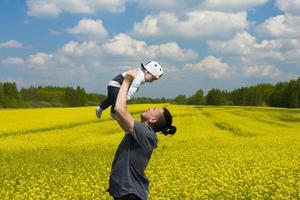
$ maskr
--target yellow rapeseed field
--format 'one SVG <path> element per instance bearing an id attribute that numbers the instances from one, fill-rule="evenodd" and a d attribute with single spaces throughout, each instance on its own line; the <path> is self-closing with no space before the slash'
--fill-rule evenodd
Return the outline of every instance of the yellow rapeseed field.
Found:
<path id="1" fill-rule="evenodd" d="M 178 129 L 175 136 L 158 135 L 159 143 L 150 160 L 146 173 L 150 180 L 149 200 L 217 199 L 300 199 L 300 109 L 292 109 L 257 107 L 231 107 L 162 105 L 129 105 L 129 109 L 137 120 L 142 111 L 150 107 L 157 107 L 166 106 L 174 116 L 174 123 Z M 101 120 L 96 119 L 94 107 L 78 108 L 13 109 L 0 110 L 0 199 L 99 199 L 112 199 L 106 192 L 111 165 L 116 149 L 124 134 L 115 121 L 111 120 L 109 116 L 109 109 L 105 111 Z"/>

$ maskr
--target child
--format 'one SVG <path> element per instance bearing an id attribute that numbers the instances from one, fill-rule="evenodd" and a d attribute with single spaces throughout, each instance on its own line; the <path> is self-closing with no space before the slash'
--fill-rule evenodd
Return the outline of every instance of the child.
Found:
<path id="1" fill-rule="evenodd" d="M 157 80 L 162 76 L 163 72 L 163 70 L 160 64 L 154 61 L 150 61 L 144 66 L 142 63 L 140 68 L 135 69 L 137 70 L 136 76 L 132 82 L 130 87 L 128 91 L 127 100 L 131 99 L 134 93 L 138 91 L 140 85 L 145 83 L 146 82 L 150 82 L 150 83 L 155 80 Z M 104 110 L 110 106 L 111 106 L 111 117 L 118 121 L 118 117 L 114 114 L 114 108 L 119 90 L 121 86 L 125 76 L 127 72 L 123 73 L 118 75 L 109 82 L 107 89 L 108 91 L 107 98 L 102 101 L 100 105 L 96 109 L 96 114 L 97 118 L 101 118 L 101 115 L 103 111 Z"/>

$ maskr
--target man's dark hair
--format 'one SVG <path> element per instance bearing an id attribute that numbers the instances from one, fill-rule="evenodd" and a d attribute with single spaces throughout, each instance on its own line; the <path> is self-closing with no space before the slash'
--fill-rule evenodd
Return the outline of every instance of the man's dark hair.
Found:
<path id="1" fill-rule="evenodd" d="M 163 115 L 158 118 L 156 123 L 152 124 L 151 125 L 152 129 L 156 132 L 161 132 L 165 135 L 174 135 L 176 131 L 176 127 L 174 126 L 172 126 L 172 118 L 171 114 L 168 109 L 164 108 L 163 108 L 164 110 Z"/>

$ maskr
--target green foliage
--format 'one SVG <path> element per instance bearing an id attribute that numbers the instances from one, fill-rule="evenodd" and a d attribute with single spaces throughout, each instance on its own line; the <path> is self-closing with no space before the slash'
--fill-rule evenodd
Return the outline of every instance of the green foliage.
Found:
<path id="1" fill-rule="evenodd" d="M 11 83 L 8 82 L 3 84 L 0 81 L 0 108 L 3 107 L 7 108 L 16 107 L 52 107 L 73 106 L 98 105 L 101 99 L 105 97 L 104 95 L 100 94 L 87 94 L 84 88 L 80 88 L 79 86 L 75 89 L 71 87 L 41 86 L 35 87 L 23 88 L 18 92 L 15 82 Z"/>
<path id="2" fill-rule="evenodd" d="M 86 105 L 87 101 L 86 93 L 85 92 L 84 88 L 79 88 L 81 87 L 77 86 L 76 90 L 71 87 L 67 87 L 65 91 L 65 98 L 67 105 L 73 107 L 77 107 Z"/>
<path id="3" fill-rule="evenodd" d="M 296 80 L 295 80 L 291 80 L 287 85 L 287 86 L 283 92 L 283 94 L 284 98 L 282 99 L 283 103 L 283 106 L 289 108 L 297 108 L 299 105 L 299 99 L 298 99 L 300 91 L 299 82 L 298 80 L 298 84 Z"/>
<path id="4" fill-rule="evenodd" d="M 106 96 L 102 94 L 91 93 L 87 93 L 86 96 L 87 105 L 99 105 L 102 99 L 103 100 Z"/>
<path id="5" fill-rule="evenodd" d="M 3 85 L 0 81 L 0 108 L 2 108 L 4 104 L 4 96 L 5 98 L 3 87 Z"/>
<path id="6" fill-rule="evenodd" d="M 269 105 L 275 107 L 280 107 L 284 105 L 284 99 L 283 101 L 284 95 L 283 97 L 284 93 L 285 89 L 286 89 L 288 84 L 283 82 L 280 82 L 275 85 L 275 89 L 271 94 L 269 100 Z"/>
<path id="7" fill-rule="evenodd" d="M 84 89 L 85 88 L 81 88 L 78 86 L 76 90 L 77 97 L 79 105 L 80 106 L 84 106 L 86 104 L 87 100 L 86 93 Z"/>
<path id="8" fill-rule="evenodd" d="M 15 82 L 9 83 L 11 82 L 3 82 L 5 83 L 1 84 L 0 95 L 0 106 L 6 108 L 12 108 L 19 107 L 20 103 L 20 101 L 19 94 L 17 89 L 16 84 Z"/>
<path id="9" fill-rule="evenodd" d="M 188 100 L 185 95 L 177 95 L 179 96 L 175 97 L 174 102 L 181 105 L 187 104 Z"/>
<path id="10" fill-rule="evenodd" d="M 274 90 L 274 86 L 270 84 L 259 84 L 254 86 L 248 87 L 244 87 L 233 90 L 230 94 L 230 97 L 234 105 L 241 105 L 260 106 L 267 105 L 269 98 L 271 94 Z"/>
<path id="11" fill-rule="evenodd" d="M 199 89 L 201 90 L 196 91 L 195 94 L 194 94 L 190 97 L 188 98 L 187 103 L 189 105 L 197 105 L 204 104 L 205 100 L 204 99 L 204 95 L 203 90 Z"/>
<path id="12" fill-rule="evenodd" d="M 131 104 L 138 104 L 153 103 L 164 103 L 172 101 L 172 100 L 164 98 L 165 97 L 161 98 L 154 98 L 140 97 L 136 97 L 138 98 L 134 98 L 130 99 L 128 103 Z"/>
<path id="13" fill-rule="evenodd" d="M 15 82 L 9 83 L 11 82 L 4 82 L 3 87 L 4 93 L 6 97 L 13 99 L 17 99 L 19 98 L 17 89 L 16 84 Z"/>
<path id="14" fill-rule="evenodd" d="M 222 91 L 219 89 L 214 88 L 209 91 L 208 92 L 206 99 L 206 103 L 209 105 L 223 105 L 225 104 L 227 100 L 227 96 L 226 92 Z"/>

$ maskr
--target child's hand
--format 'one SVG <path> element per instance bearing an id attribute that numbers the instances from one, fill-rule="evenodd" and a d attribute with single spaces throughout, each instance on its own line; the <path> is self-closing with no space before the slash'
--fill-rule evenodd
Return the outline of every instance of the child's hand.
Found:
<path id="1" fill-rule="evenodd" d="M 128 70 L 125 77 L 127 80 L 131 82 L 135 77 L 137 73 L 137 70 L 135 69 L 130 69 L 132 70 Z"/>

